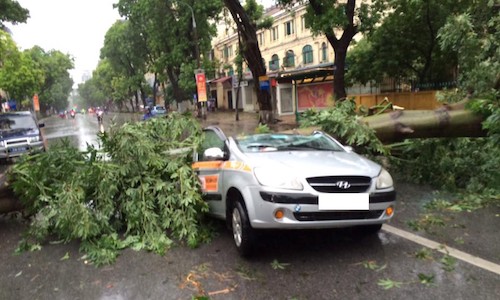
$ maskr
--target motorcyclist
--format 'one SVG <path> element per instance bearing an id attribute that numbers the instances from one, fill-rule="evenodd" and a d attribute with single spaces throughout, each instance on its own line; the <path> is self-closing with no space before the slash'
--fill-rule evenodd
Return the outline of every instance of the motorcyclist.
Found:
<path id="1" fill-rule="evenodd" d="M 101 123 L 103 120 L 103 114 L 104 114 L 103 110 L 99 107 L 98 106 L 96 110 L 96 114 L 98 122 L 99 123 Z"/>
<path id="2" fill-rule="evenodd" d="M 145 114 L 144 114 L 142 119 L 143 121 L 153 117 L 152 110 L 151 112 L 151 107 L 147 106 L 149 107 L 146 107 L 146 111 Z"/>

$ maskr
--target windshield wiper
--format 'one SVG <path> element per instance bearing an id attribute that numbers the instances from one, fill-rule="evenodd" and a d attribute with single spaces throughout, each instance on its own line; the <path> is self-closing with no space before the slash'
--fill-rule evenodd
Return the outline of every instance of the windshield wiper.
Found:
<path id="1" fill-rule="evenodd" d="M 274 145 L 264 144 L 252 143 L 254 144 L 249 144 L 245 146 L 247 149 L 256 148 L 266 148 L 270 147 L 275 148 L 275 146 Z"/>
<path id="2" fill-rule="evenodd" d="M 334 151 L 336 150 L 326 148 L 316 147 L 311 146 L 307 145 L 296 145 L 290 144 L 292 145 L 287 145 L 278 147 L 278 150 L 307 150 L 326 151 Z"/>

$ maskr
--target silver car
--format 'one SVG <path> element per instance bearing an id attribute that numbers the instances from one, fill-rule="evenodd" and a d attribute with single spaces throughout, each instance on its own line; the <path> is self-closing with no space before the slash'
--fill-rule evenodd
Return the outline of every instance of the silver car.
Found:
<path id="1" fill-rule="evenodd" d="M 349 147 L 345 147 L 326 133 L 316 131 L 308 135 L 273 133 L 226 137 L 219 127 L 209 127 L 204 129 L 205 139 L 200 152 L 195 154 L 193 166 L 200 179 L 204 199 L 208 202 L 211 215 L 224 220 L 232 230 L 235 244 L 239 252 L 244 256 L 250 254 L 256 242 L 256 229 L 313 229 L 358 226 L 369 232 L 377 232 L 383 224 L 393 217 L 396 195 L 391 175 L 378 164 L 353 152 Z"/>

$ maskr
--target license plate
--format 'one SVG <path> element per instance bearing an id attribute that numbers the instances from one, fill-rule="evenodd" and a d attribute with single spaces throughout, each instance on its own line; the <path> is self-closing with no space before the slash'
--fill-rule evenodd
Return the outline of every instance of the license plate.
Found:
<path id="1" fill-rule="evenodd" d="M 9 151 L 11 153 L 25 152 L 26 151 L 26 147 L 13 147 L 15 148 L 10 148 Z"/>
<path id="2" fill-rule="evenodd" d="M 318 200 L 318 209 L 321 210 L 369 210 L 369 193 L 333 193 L 331 194 L 320 194 Z"/>

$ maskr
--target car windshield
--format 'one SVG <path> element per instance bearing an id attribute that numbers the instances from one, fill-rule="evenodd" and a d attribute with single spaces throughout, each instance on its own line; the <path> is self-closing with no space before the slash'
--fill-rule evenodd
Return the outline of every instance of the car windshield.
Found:
<path id="1" fill-rule="evenodd" d="M 35 122 L 31 116 L 30 115 L 12 114 L 0 114 L 0 131 L 6 131 L 20 129 L 33 129 L 37 127 Z"/>
<path id="2" fill-rule="evenodd" d="M 235 140 L 242 152 L 282 151 L 319 151 L 344 151 L 339 144 L 336 143 L 331 139 L 324 135 L 319 133 L 307 136 L 292 134 L 279 134 L 274 133 L 270 134 L 259 134 L 236 137 Z"/>

